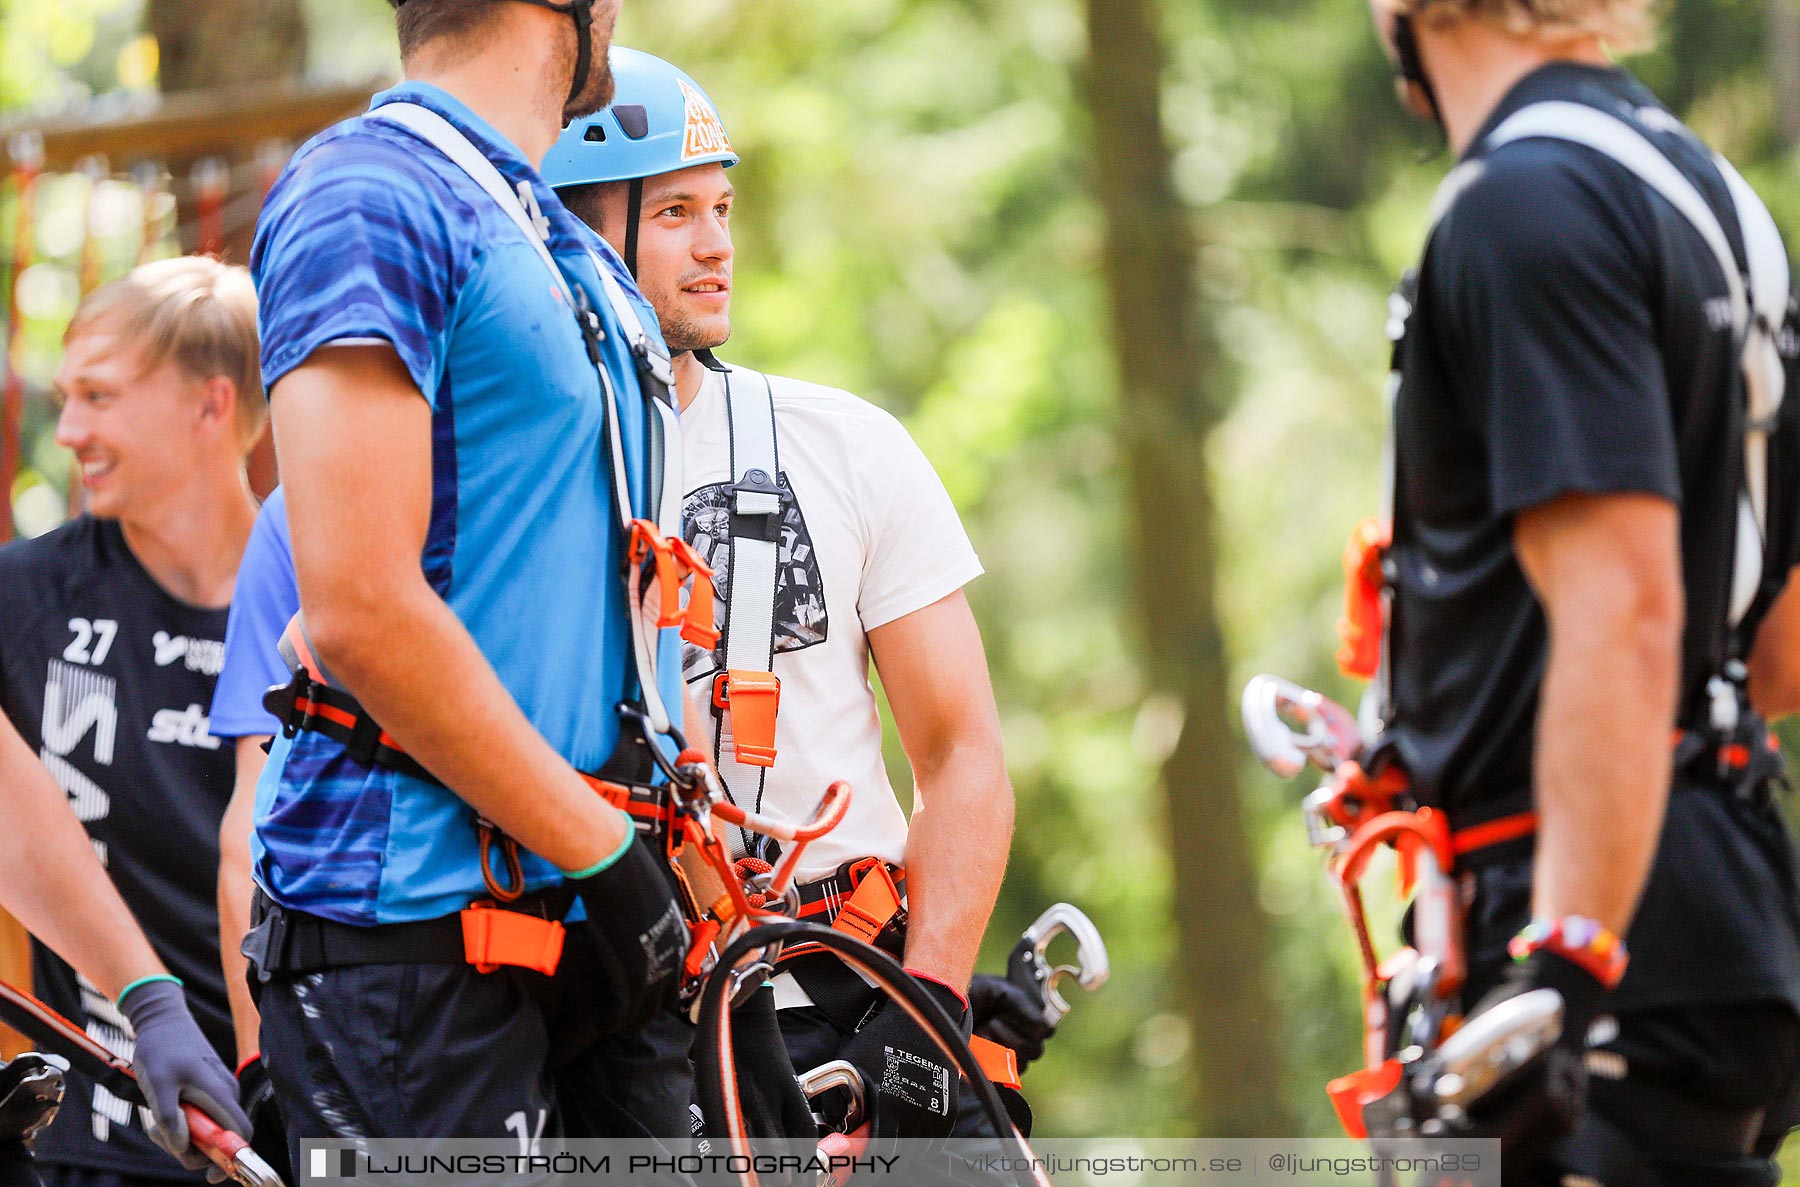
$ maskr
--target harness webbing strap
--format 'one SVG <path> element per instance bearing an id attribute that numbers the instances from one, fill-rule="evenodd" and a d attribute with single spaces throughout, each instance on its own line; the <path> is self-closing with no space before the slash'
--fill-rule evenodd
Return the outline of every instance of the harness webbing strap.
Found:
<path id="1" fill-rule="evenodd" d="M 1483 849 L 1534 836 L 1539 825 L 1536 812 L 1525 812 L 1454 830 L 1449 837 L 1453 855 L 1459 858 Z"/>
<path id="2" fill-rule="evenodd" d="M 1692 225 L 1716 260 L 1728 290 L 1745 388 L 1744 482 L 1739 499 L 1727 627 L 1727 646 L 1735 646 L 1737 633 L 1762 584 L 1769 497 L 1767 463 L 1768 438 L 1785 395 L 1786 371 L 1777 340 L 1790 302 L 1791 269 L 1780 232 L 1762 201 L 1730 163 L 1716 153 L 1711 156 L 1730 194 L 1746 257 L 1741 263 L 1715 211 L 1695 185 L 1638 127 L 1616 114 L 1571 101 L 1547 101 L 1526 106 L 1505 119 L 1485 140 L 1493 149 L 1524 139 L 1555 139 L 1582 145 L 1609 157 L 1655 191 Z M 1395 344 L 1394 368 L 1388 382 L 1389 428 L 1384 469 L 1385 521 L 1392 537 L 1396 460 L 1393 402 L 1400 388 L 1400 350 L 1412 309 L 1406 297 L 1395 294 L 1388 331 Z M 1392 720 L 1389 640 L 1384 630 L 1380 664 L 1365 704 L 1365 727 L 1373 735 Z M 1433 231 L 1483 169 L 1481 159 L 1461 163 L 1445 177 L 1432 204 L 1430 223 Z M 1658 111 L 1651 113 L 1674 130 L 1680 127 Z"/>
<path id="3" fill-rule="evenodd" d="M 1789 270 L 1781 238 L 1763 203 L 1723 157 L 1712 156 L 1730 193 L 1748 261 L 1742 265 L 1717 215 L 1698 189 L 1642 132 L 1627 121 L 1599 109 L 1572 102 L 1557 101 L 1529 105 L 1505 120 L 1487 139 L 1496 147 L 1525 138 L 1557 139 L 1579 144 L 1603 153 L 1634 174 L 1686 218 L 1713 253 L 1729 293 L 1746 386 L 1745 478 L 1737 538 L 1728 626 L 1735 629 L 1750 608 L 1761 582 L 1768 498 L 1766 461 L 1767 435 L 1784 394 L 1784 371 L 1773 337 L 1789 301 Z"/>
<path id="4" fill-rule="evenodd" d="M 735 802 L 753 804 L 760 811 L 767 770 L 775 762 L 775 726 L 780 684 L 772 673 L 783 507 L 771 381 L 764 375 L 742 368 L 730 368 L 723 375 L 730 432 L 730 563 L 725 634 L 725 670 L 715 682 L 714 711 L 718 721 L 714 758 L 722 783 Z M 761 848 L 761 839 L 744 831 L 745 851 L 754 854 Z"/>
<path id="5" fill-rule="evenodd" d="M 516 225 L 551 275 L 552 281 L 574 312 L 600 383 L 615 505 L 622 529 L 628 534 L 636 508 L 618 415 L 618 393 L 598 349 L 605 335 L 582 287 L 569 281 L 547 246 L 549 222 L 540 212 L 534 218 L 526 206 L 536 207 L 536 197 L 527 183 L 512 191 L 493 163 L 445 118 L 416 103 L 387 103 L 366 117 L 394 123 L 425 140 L 472 178 Z M 672 372 L 666 355 L 657 350 L 622 288 L 590 250 L 597 280 L 639 366 L 653 447 L 659 445 L 651 464 L 653 488 L 644 502 L 666 534 L 678 530 L 679 428 L 667 398 Z M 669 734 L 672 723 L 657 680 L 657 610 L 646 606 L 644 583 L 628 573 L 627 590 L 635 672 L 647 716 L 656 733 Z"/>

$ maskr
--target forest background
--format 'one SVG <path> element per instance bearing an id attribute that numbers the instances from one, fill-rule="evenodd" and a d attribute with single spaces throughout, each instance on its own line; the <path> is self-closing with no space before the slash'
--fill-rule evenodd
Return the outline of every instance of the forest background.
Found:
<path id="1" fill-rule="evenodd" d="M 1283 785 L 1248 758 L 1236 722 L 1236 693 L 1251 673 L 1271 670 L 1354 700 L 1332 663 L 1342 541 L 1378 498 L 1387 289 L 1418 252 L 1427 202 L 1448 161 L 1438 134 L 1401 114 L 1362 0 L 626 0 L 617 41 L 673 59 L 709 89 L 738 148 L 733 361 L 853 390 L 902 416 L 947 483 L 989 572 L 970 591 L 989 649 L 1019 804 L 1019 827 L 984 966 L 997 972 L 1017 934 L 1051 901 L 1071 900 L 1097 920 L 1112 951 L 1113 979 L 1092 997 L 1068 988 L 1075 1009 L 1027 1082 L 1043 1134 L 1337 1135 L 1322 1084 L 1360 1062 L 1354 953 L 1296 812 L 1305 780 Z M 236 84 L 385 85 L 397 72 L 389 7 L 373 0 L 0 0 L 0 129 L 131 112 L 157 93 Z M 1793 0 L 1680 0 L 1667 9 L 1660 48 L 1628 64 L 1759 187 L 1792 243 L 1800 243 L 1800 4 Z M 15 286 L 25 323 L 12 355 L 27 384 L 24 464 L 12 493 L 21 531 L 42 531 L 62 516 L 70 458 L 52 442 L 47 386 L 84 271 L 116 275 L 138 254 L 145 213 L 169 252 L 180 213 L 142 187 L 70 173 L 47 177 L 37 192 L 31 266 Z M 12 187 L 0 199 L 0 241 L 9 257 L 19 220 Z"/>

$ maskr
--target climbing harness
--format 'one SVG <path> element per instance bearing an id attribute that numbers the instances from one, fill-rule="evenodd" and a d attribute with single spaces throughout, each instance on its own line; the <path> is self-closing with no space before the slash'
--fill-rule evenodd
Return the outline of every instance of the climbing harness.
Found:
<path id="1" fill-rule="evenodd" d="M 781 682 L 773 672 L 780 548 L 785 517 L 771 383 L 767 376 L 734 368 L 723 373 L 730 431 L 730 470 L 734 482 L 727 488 L 730 541 L 729 597 L 724 635 L 725 662 L 713 679 L 710 702 L 717 723 L 714 761 L 728 795 L 760 808 L 768 770 L 777 762 L 775 739 Z M 749 837 L 745 837 L 747 853 L 762 856 Z"/>
<path id="2" fill-rule="evenodd" d="M 1743 450 L 1735 460 L 1739 493 L 1734 523 L 1720 526 L 1734 540 L 1727 615 L 1717 671 L 1709 683 L 1709 728 L 1720 746 L 1740 741 L 1743 665 L 1757 609 L 1767 610 L 1796 560 L 1793 525 L 1800 514 L 1800 409 L 1783 397 L 1800 348 L 1787 251 L 1767 208 L 1732 165 L 1716 153 L 1711 157 L 1730 194 L 1747 262 L 1741 266 L 1725 229 L 1700 191 L 1631 121 L 1596 108 L 1563 100 L 1530 104 L 1502 121 L 1485 142 L 1496 148 L 1524 139 L 1556 139 L 1583 145 L 1619 163 L 1681 214 L 1695 229 L 1713 255 L 1727 286 L 1743 388 Z M 1384 473 L 1384 514 L 1357 526 L 1345 555 L 1345 614 L 1340 623 L 1339 664 L 1347 674 L 1371 682 L 1363 716 L 1364 732 L 1376 736 L 1392 718 L 1390 643 L 1397 448 L 1390 414 Z M 1391 300 L 1388 330 L 1393 346 L 1387 397 L 1391 407 L 1400 390 L 1403 345 L 1413 309 L 1415 279 L 1410 276 Z M 1447 175 L 1434 200 L 1431 223 L 1434 230 L 1484 165 L 1481 159 L 1465 161 Z M 1678 129 L 1662 112 L 1648 108 L 1638 118 Z"/>
<path id="3" fill-rule="evenodd" d="M 819 945 L 869 981 L 929 1035 L 973 1088 L 989 1123 L 1009 1152 L 1008 1168 L 1016 1183 L 1030 1187 L 1049 1187 L 1038 1160 L 1013 1123 L 1001 1097 L 979 1059 L 943 1007 L 888 954 L 836 929 L 785 919 L 750 928 L 724 949 L 700 996 L 695 1060 L 701 1109 L 706 1135 L 727 1142 L 728 1152 L 745 1168 L 737 1172 L 742 1187 L 756 1187 L 754 1138 L 747 1132 L 745 1112 L 738 1088 L 739 1073 L 734 1064 L 729 1000 L 740 985 L 758 983 L 774 968 L 771 954 L 790 941 Z M 810 1074 L 803 1081 L 816 1092 L 841 1086 L 860 1099 L 866 1091 L 853 1067 L 840 1063 Z M 868 1134 L 829 1134 L 818 1146 L 821 1156 L 856 1151 Z"/>
<path id="4" fill-rule="evenodd" d="M 1270 770 L 1289 779 L 1311 764 L 1328 777 L 1303 803 L 1309 839 L 1327 852 L 1328 870 L 1356 940 L 1361 968 L 1366 1066 L 1327 1087 L 1341 1122 L 1353 1138 L 1453 1134 L 1469 1104 L 1555 1043 L 1561 1024 L 1561 998 L 1550 989 L 1525 993 L 1467 1021 L 1461 1017 L 1459 995 L 1467 970 L 1458 874 L 1490 860 L 1524 852 L 1538 826 L 1530 810 L 1481 820 L 1453 830 L 1440 810 L 1419 806 L 1380 734 L 1392 723 L 1391 642 L 1397 444 L 1390 411 L 1383 516 L 1359 523 L 1344 554 L 1345 596 L 1338 660 L 1345 673 L 1371 682 L 1360 719 L 1319 694 L 1274 677 L 1258 676 L 1243 691 L 1242 714 L 1251 747 Z M 1734 344 L 1743 386 L 1743 447 L 1731 473 L 1740 495 L 1728 530 L 1735 544 L 1717 674 L 1707 681 L 1704 724 L 1674 731 L 1670 742 L 1676 770 L 1709 763 L 1723 783 L 1746 795 L 1780 777 L 1780 757 L 1744 693 L 1756 609 L 1772 603 L 1793 563 L 1795 402 L 1782 399 L 1797 350 L 1787 256 L 1769 212 L 1727 161 L 1713 157 L 1733 202 L 1747 263 L 1741 267 L 1724 228 L 1692 182 L 1628 119 L 1577 103 L 1546 102 L 1526 106 L 1506 119 L 1486 139 L 1495 148 L 1525 138 L 1553 138 L 1584 145 L 1618 162 L 1687 219 L 1714 254 L 1729 293 Z M 1370 939 L 1360 884 L 1374 854 L 1387 845 L 1398 854 L 1401 895 L 1411 895 L 1411 944 L 1383 960 Z M 1401 353 L 1413 307 L 1416 272 L 1398 290 L 1389 309 L 1393 359 L 1388 388 L 1390 405 L 1400 392 Z M 1442 184 L 1433 209 L 1433 229 L 1484 166 L 1478 158 L 1456 167 Z M 1659 111 L 1639 112 L 1639 120 L 1679 128 Z"/>

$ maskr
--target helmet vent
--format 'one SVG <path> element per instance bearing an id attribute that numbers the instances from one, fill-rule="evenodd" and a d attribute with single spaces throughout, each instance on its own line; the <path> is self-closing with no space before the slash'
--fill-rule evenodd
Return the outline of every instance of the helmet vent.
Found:
<path id="1" fill-rule="evenodd" d="M 605 142 L 606 138 L 605 128 L 596 121 L 586 129 L 583 136 L 584 142 L 595 143 Z"/>
<path id="2" fill-rule="evenodd" d="M 615 105 L 612 110 L 622 130 L 627 137 L 634 140 L 640 140 L 646 137 L 649 131 L 649 122 L 645 106 L 635 104 Z"/>

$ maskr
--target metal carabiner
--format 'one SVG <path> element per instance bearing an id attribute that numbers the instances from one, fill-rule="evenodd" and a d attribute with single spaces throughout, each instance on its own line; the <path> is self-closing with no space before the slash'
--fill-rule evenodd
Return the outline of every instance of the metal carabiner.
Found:
<path id="1" fill-rule="evenodd" d="M 796 1076 L 802 1092 L 810 1103 L 833 1089 L 843 1089 L 849 1097 L 849 1104 L 841 1120 L 814 1111 L 815 1120 L 821 1125 L 841 1133 L 852 1132 L 861 1126 L 866 1115 L 865 1086 L 861 1072 L 852 1064 L 843 1060 L 833 1060 Z"/>
<path id="2" fill-rule="evenodd" d="M 1257 675 L 1246 685 L 1241 700 L 1241 714 L 1249 745 L 1264 766 L 1283 778 L 1293 778 L 1309 763 L 1327 774 L 1360 755 L 1364 744 L 1355 715 L 1327 697 L 1280 677 Z"/>
<path id="3" fill-rule="evenodd" d="M 1110 972 L 1108 953 L 1098 929 L 1084 912 L 1069 903 L 1059 902 L 1046 909 L 1026 931 L 1008 958 L 1006 979 L 1029 993 L 1042 1004 L 1047 1021 L 1054 1026 L 1069 1012 L 1070 1007 L 1057 988 L 1064 977 L 1072 975 L 1083 989 L 1091 992 L 1106 981 Z M 1076 964 L 1052 966 L 1046 952 L 1055 938 L 1065 933 L 1074 937 L 1077 944 Z"/>

